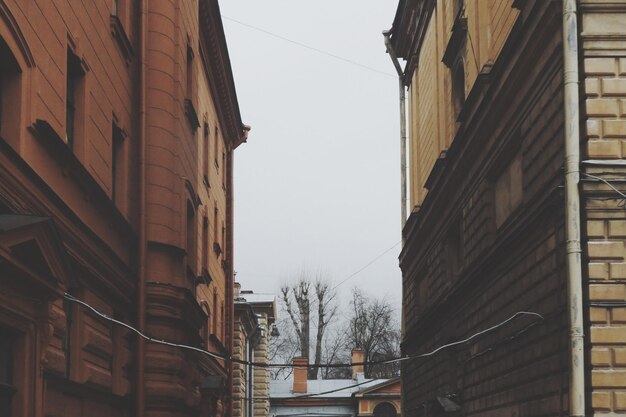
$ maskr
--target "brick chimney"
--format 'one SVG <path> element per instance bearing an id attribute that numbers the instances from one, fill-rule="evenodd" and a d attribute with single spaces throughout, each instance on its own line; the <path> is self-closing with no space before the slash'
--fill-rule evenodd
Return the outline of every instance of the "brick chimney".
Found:
<path id="1" fill-rule="evenodd" d="M 352 374 L 352 379 L 357 381 L 357 374 L 364 374 L 364 365 L 354 365 L 356 364 L 365 362 L 365 351 L 362 349 L 356 348 L 351 351 Z"/>
<path id="2" fill-rule="evenodd" d="M 293 357 L 293 364 L 298 367 L 294 367 L 293 376 L 293 393 L 307 393 L 307 381 L 308 371 L 307 367 L 308 363 L 308 357 Z"/>

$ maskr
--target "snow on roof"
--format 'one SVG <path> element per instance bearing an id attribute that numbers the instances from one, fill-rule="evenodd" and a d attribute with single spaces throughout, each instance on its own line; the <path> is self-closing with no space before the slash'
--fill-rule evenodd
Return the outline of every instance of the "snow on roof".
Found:
<path id="1" fill-rule="evenodd" d="M 255 293 L 246 291 L 240 291 L 239 298 L 246 301 L 242 301 L 252 304 L 263 303 L 274 303 L 276 299 L 276 296 L 272 294 Z"/>
<path id="2" fill-rule="evenodd" d="M 361 374 L 357 380 L 347 379 L 307 380 L 307 393 L 292 393 L 293 379 L 278 381 L 270 381 L 270 398 L 292 398 L 304 395 L 308 395 L 321 393 L 329 391 L 335 391 L 327 394 L 316 395 L 311 398 L 348 398 L 358 391 L 368 388 L 387 381 L 387 379 L 364 379 Z"/>

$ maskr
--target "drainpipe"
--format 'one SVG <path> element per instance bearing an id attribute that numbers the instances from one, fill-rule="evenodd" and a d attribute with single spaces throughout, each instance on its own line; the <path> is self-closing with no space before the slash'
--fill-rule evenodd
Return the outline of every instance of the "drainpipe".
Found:
<path id="1" fill-rule="evenodd" d="M 400 123 L 401 159 L 400 163 L 401 169 L 401 232 L 404 228 L 407 217 L 407 195 L 406 154 L 407 145 L 406 144 L 406 108 L 405 89 L 403 80 L 404 78 L 404 72 L 401 67 L 396 54 L 390 42 L 390 31 L 383 31 L 384 41 L 387 51 L 398 74 L 399 88 L 400 116 Z"/>
<path id="2" fill-rule="evenodd" d="M 585 415 L 584 346 L 582 294 L 581 228 L 580 224 L 581 216 L 579 184 L 580 174 L 580 139 L 578 45 L 578 38 L 576 0 L 563 0 L 563 50 L 564 68 L 565 156 L 565 180 L 567 276 L 568 307 L 570 347 L 571 351 L 570 360 L 569 385 L 569 415 L 577 417 Z"/>
<path id="3" fill-rule="evenodd" d="M 400 142 L 401 156 L 400 160 L 401 172 L 401 225 L 402 245 L 406 244 L 403 231 L 407 220 L 407 178 L 406 169 L 407 165 L 406 160 L 407 149 L 406 140 L 406 100 L 404 82 L 404 72 L 400 64 L 396 53 L 391 43 L 390 38 L 391 29 L 383 32 L 385 46 L 398 75 L 399 91 L 400 117 Z M 404 303 L 403 301 L 401 315 L 401 337 L 403 340 L 405 333 L 405 322 Z M 401 384 L 401 394 L 403 398 L 405 393 L 404 384 Z M 405 417 L 405 407 L 402 407 L 401 416 Z"/>
<path id="4" fill-rule="evenodd" d="M 146 143 L 147 138 L 146 103 L 146 84 L 147 66 L 146 62 L 147 48 L 148 0 L 141 0 L 140 5 L 140 32 L 139 105 L 140 116 L 139 129 L 139 227 L 138 279 L 137 290 L 138 298 L 137 307 L 138 327 L 140 331 L 145 332 L 145 284 L 147 249 L 146 232 Z M 141 417 L 145 415 L 145 340 L 139 337 L 137 346 L 136 405 L 136 416 Z"/>

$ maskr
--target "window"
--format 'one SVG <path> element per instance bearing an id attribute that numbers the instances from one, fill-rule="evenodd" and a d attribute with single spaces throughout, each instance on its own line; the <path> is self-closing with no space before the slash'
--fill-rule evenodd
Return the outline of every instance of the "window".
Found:
<path id="1" fill-rule="evenodd" d="M 194 77 L 193 64 L 194 55 L 193 50 L 190 44 L 187 45 L 186 62 L 186 96 L 188 99 L 192 99 Z"/>
<path id="2" fill-rule="evenodd" d="M 192 203 L 189 200 L 187 203 L 187 225 L 186 229 L 187 241 L 186 247 L 187 255 L 187 266 L 190 271 L 195 275 L 196 262 L 196 241 L 195 218 L 195 211 Z"/>
<path id="3" fill-rule="evenodd" d="M 214 217 L 213 230 L 213 234 L 214 242 L 218 242 L 218 231 L 217 226 L 218 228 L 218 217 L 219 213 L 216 204 L 214 206 Z"/>
<path id="4" fill-rule="evenodd" d="M 209 239 L 208 235 L 209 223 L 208 216 L 206 213 L 203 218 L 202 241 L 202 267 L 204 270 L 208 270 L 208 258 L 207 260 L 208 255 Z"/>
<path id="5" fill-rule="evenodd" d="M 210 147 L 209 129 L 209 125 L 206 121 L 203 126 L 204 148 L 203 171 L 204 179 L 205 183 L 209 186 L 209 169 Z"/>
<path id="6" fill-rule="evenodd" d="M 465 101 L 465 76 L 463 63 L 459 62 L 456 66 L 453 73 L 452 82 L 452 93 L 453 115 L 454 119 L 453 122 L 456 126 L 455 130 L 459 127 L 460 122 L 459 118 L 463 105 Z"/>
<path id="7" fill-rule="evenodd" d="M 111 162 L 112 178 L 111 188 L 112 190 L 112 199 L 118 207 L 124 202 L 122 196 L 124 192 L 124 188 L 123 184 L 125 175 L 124 152 L 123 148 L 124 138 L 124 131 L 119 127 L 114 120 L 112 123 L 112 139 L 111 143 L 112 149 L 112 158 Z"/>
<path id="8" fill-rule="evenodd" d="M 13 397 L 16 391 L 13 378 L 15 358 L 15 345 L 16 339 L 15 335 L 9 331 L 4 329 L 0 329 L 0 415 L 5 416 L 11 416 Z"/>
<path id="9" fill-rule="evenodd" d="M 82 117 L 81 111 L 82 105 L 83 84 L 84 72 L 81 63 L 80 58 L 74 54 L 72 50 L 68 48 L 67 61 L 66 86 L 66 137 L 67 145 L 74 150 L 75 145 L 77 128 L 81 117 Z"/>
<path id="10" fill-rule="evenodd" d="M 219 168 L 218 154 L 219 156 L 219 136 L 218 138 L 219 131 L 217 125 L 214 129 L 214 158 L 215 166 Z"/>
<path id="11" fill-rule="evenodd" d="M 21 70 L 16 60 L 7 44 L 0 37 L 0 136 L 5 140 L 14 146 L 18 145 L 20 131 L 19 114 L 20 109 L 21 85 L 20 81 Z"/>
<path id="12" fill-rule="evenodd" d="M 522 169 L 522 163 L 521 152 L 517 154 L 496 180 L 494 189 L 495 195 L 495 214 L 496 226 L 500 227 L 519 205 L 522 201 L 523 194 Z"/>
<path id="13" fill-rule="evenodd" d="M 217 314 L 215 313 L 214 312 L 213 317 L 212 334 L 217 334 Z M 213 309 L 216 313 L 217 307 L 217 293 L 216 289 L 214 289 L 213 294 Z"/>
<path id="14" fill-rule="evenodd" d="M 222 185 L 225 190 L 226 187 L 226 153 L 224 152 L 222 152 Z"/>

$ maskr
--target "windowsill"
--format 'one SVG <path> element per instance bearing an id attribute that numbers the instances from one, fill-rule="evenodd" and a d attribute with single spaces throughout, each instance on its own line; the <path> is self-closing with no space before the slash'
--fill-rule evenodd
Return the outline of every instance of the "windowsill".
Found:
<path id="1" fill-rule="evenodd" d="M 127 63 L 131 62 L 134 55 L 134 51 L 131 43 L 124 28 L 122 23 L 117 15 L 110 15 L 110 20 L 111 32 L 117 43 Z"/>

